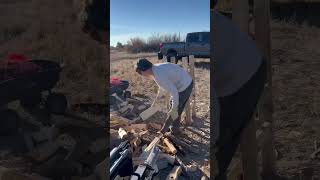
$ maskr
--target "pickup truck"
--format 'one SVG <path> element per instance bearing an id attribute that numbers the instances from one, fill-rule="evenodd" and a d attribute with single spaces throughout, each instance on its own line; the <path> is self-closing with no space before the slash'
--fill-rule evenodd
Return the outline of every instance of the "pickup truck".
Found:
<path id="1" fill-rule="evenodd" d="M 166 57 L 167 62 L 170 62 L 170 57 L 175 57 L 176 61 L 175 63 L 177 63 L 180 58 L 190 55 L 193 55 L 198 58 L 209 58 L 210 56 L 210 43 L 209 39 L 210 32 L 193 32 L 187 34 L 185 42 L 179 42 L 161 43 L 160 46 L 160 50 L 158 53 L 158 58 L 160 61 L 165 55 Z"/>

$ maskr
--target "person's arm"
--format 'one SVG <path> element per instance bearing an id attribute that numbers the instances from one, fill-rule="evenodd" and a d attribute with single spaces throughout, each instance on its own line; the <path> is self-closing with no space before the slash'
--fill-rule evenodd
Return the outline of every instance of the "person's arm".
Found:
<path id="1" fill-rule="evenodd" d="M 171 110 L 174 109 L 178 109 L 179 103 L 179 94 L 178 90 L 175 86 L 171 81 L 167 80 L 164 84 L 165 87 L 164 88 L 170 93 L 172 100 L 172 106 Z"/>

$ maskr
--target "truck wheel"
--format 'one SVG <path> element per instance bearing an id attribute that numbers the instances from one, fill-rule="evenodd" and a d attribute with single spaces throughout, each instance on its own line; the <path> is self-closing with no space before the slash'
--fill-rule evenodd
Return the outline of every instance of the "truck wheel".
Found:
<path id="1" fill-rule="evenodd" d="M 170 52 L 166 55 L 167 61 L 168 62 L 174 63 L 172 62 L 171 61 L 171 57 L 175 57 L 175 62 L 173 62 L 177 64 L 178 60 L 177 55 L 177 53 L 173 51 L 174 52 Z"/>
<path id="2" fill-rule="evenodd" d="M 25 96 L 21 98 L 20 99 L 20 105 L 25 108 L 28 108 L 29 109 L 34 107 L 40 104 L 40 103 L 42 99 L 41 92 L 34 92 L 36 93 L 32 93 L 27 96 Z"/>
<path id="3" fill-rule="evenodd" d="M 20 119 L 18 115 L 15 111 L 9 109 L 5 109 L 0 111 L 1 121 L 0 131 L 0 135 L 12 135 L 17 133 L 18 132 L 19 124 Z"/>
<path id="4" fill-rule="evenodd" d="M 52 93 L 48 95 L 46 102 L 46 106 L 50 113 L 57 114 L 64 114 L 66 110 L 68 105 L 67 101 L 66 96 L 60 93 Z"/>

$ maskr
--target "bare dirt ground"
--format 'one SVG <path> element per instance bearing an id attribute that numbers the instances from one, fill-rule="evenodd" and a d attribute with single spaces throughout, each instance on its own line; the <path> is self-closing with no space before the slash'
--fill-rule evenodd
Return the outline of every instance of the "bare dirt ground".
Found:
<path id="1" fill-rule="evenodd" d="M 210 133 L 210 119 L 209 115 L 210 89 L 210 72 L 209 59 L 196 59 L 195 66 L 195 77 L 196 99 L 196 117 L 194 117 L 194 124 L 184 128 L 186 129 L 181 137 L 179 137 L 189 144 L 193 144 L 195 148 L 199 149 L 199 152 L 187 154 L 182 160 L 187 164 L 196 164 L 200 168 L 204 168 L 209 170 L 209 155 Z M 127 54 L 123 57 L 124 52 L 113 51 L 111 52 L 110 77 L 115 76 L 121 79 L 130 81 L 130 85 L 129 89 L 133 95 L 142 95 L 148 99 L 150 103 L 152 102 L 155 97 L 157 90 L 157 85 L 152 81 L 144 79 L 134 71 L 134 66 L 138 58 L 146 57 L 146 54 Z M 165 116 L 165 104 L 162 99 L 161 104 L 164 116 L 160 116 L 156 118 L 147 120 L 149 122 L 158 122 L 163 123 Z M 158 63 L 162 62 L 158 60 L 154 52 L 153 56 L 148 55 L 147 59 L 151 60 L 154 63 Z M 201 178 L 199 171 L 193 175 L 195 179 Z M 112 58 L 122 56 L 122 58 Z"/>

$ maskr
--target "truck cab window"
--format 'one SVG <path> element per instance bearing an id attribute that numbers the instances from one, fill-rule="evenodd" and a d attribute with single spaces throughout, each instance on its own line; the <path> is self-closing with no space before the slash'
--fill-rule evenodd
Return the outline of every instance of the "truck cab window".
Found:
<path id="1" fill-rule="evenodd" d="M 199 42 L 199 34 L 195 33 L 192 33 L 188 34 L 186 41 L 191 43 L 194 42 Z"/>

